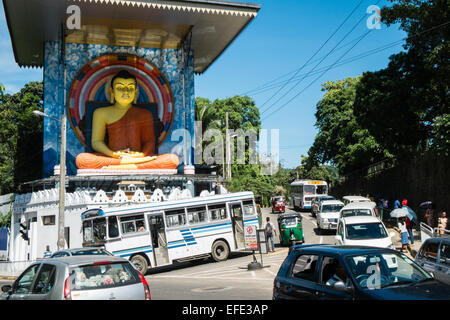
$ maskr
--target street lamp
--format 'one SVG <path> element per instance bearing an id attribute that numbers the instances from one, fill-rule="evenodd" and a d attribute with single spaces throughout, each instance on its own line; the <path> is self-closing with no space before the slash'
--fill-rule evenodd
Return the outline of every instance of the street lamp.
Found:
<path id="1" fill-rule="evenodd" d="M 61 128 L 61 136 L 60 159 L 60 170 L 59 193 L 59 202 L 58 225 L 58 237 L 57 246 L 58 250 L 64 249 L 64 222 L 65 200 L 65 188 L 66 166 L 66 116 L 65 109 L 64 109 L 60 120 L 50 116 L 40 111 L 36 110 L 33 111 L 33 114 L 37 116 L 50 118 L 51 119 L 60 122 Z"/>

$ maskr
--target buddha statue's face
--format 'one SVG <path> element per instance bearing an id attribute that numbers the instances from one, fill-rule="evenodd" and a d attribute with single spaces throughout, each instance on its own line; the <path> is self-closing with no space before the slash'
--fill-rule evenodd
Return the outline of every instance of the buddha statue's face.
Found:
<path id="1" fill-rule="evenodd" d="M 138 93 L 136 84 L 135 80 L 131 78 L 127 79 L 121 78 L 120 77 L 115 79 L 112 88 L 112 94 L 116 102 L 121 105 L 129 105 L 133 103 Z"/>

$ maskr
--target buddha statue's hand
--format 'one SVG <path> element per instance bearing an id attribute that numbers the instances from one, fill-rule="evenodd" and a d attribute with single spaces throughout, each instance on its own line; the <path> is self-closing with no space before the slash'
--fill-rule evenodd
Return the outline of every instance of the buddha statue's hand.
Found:
<path id="1" fill-rule="evenodd" d="M 135 151 L 131 151 L 128 149 L 124 149 L 126 150 L 120 150 L 113 153 L 112 156 L 114 158 L 120 159 L 125 158 L 140 158 L 145 157 L 144 153 Z"/>
<path id="2" fill-rule="evenodd" d="M 148 162 L 153 160 L 157 158 L 156 156 L 137 157 L 130 156 L 124 156 L 120 158 L 120 163 L 121 165 L 132 164 L 136 164 Z"/>

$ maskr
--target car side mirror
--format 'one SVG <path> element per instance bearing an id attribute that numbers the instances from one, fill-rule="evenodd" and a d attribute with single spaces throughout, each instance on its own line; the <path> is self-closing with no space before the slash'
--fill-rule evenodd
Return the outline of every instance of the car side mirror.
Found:
<path id="1" fill-rule="evenodd" d="M 390 232 L 390 234 L 389 234 L 391 238 L 395 237 L 395 233 L 394 232 Z"/>
<path id="2" fill-rule="evenodd" d="M 352 290 L 352 288 L 351 287 L 347 287 L 343 281 L 338 281 L 334 283 L 332 287 L 336 290 L 338 291 L 345 292 L 351 292 Z"/>
<path id="3" fill-rule="evenodd" d="M 10 285 L 5 285 L 3 286 L 2 286 L 1 290 L 3 291 L 1 292 L 7 293 L 11 293 L 12 289 L 12 286 Z"/>

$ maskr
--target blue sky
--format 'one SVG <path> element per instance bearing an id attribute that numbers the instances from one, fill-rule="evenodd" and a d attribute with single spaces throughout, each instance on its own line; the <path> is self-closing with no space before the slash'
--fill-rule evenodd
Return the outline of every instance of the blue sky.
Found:
<path id="1" fill-rule="evenodd" d="M 294 74 L 323 44 L 361 0 L 347 0 L 343 1 L 329 0 L 311 1 L 297 0 L 274 0 L 242 1 L 261 4 L 261 9 L 252 23 L 242 32 L 222 55 L 204 74 L 195 77 L 195 93 L 197 97 L 205 97 L 211 100 L 229 97 L 239 94 L 246 94 L 254 99 L 258 107 L 263 106 L 262 110 L 269 109 L 262 116 L 262 127 L 266 129 L 279 129 L 280 141 L 280 160 L 285 167 L 291 168 L 300 165 L 300 155 L 305 155 L 313 142 L 317 131 L 314 126 L 316 105 L 323 95 L 321 84 L 330 80 L 337 80 L 359 75 L 366 71 L 374 71 L 386 67 L 389 56 L 402 50 L 402 39 L 406 35 L 395 26 L 389 27 L 382 25 L 380 30 L 374 29 L 342 59 L 345 60 L 398 41 L 396 45 L 372 55 L 331 69 L 313 83 L 319 74 L 305 78 L 301 83 L 293 82 L 288 84 L 276 95 L 268 101 L 282 86 L 274 86 L 271 90 L 260 91 L 255 90 L 276 80 L 289 80 Z M 308 72 L 362 19 L 358 25 L 337 48 L 316 69 L 329 67 L 356 43 L 357 39 L 368 31 L 366 21 L 370 15 L 365 12 L 369 6 L 377 3 L 381 7 L 388 4 L 388 0 L 364 0 L 340 30 L 317 55 L 311 64 L 298 72 L 297 79 L 301 79 L 303 74 Z M 0 82 L 5 86 L 8 93 L 17 92 L 28 81 L 42 81 L 42 69 L 20 68 L 15 62 L 2 4 L 0 4 L 0 47 L 2 76 Z M 271 113 L 281 106 L 279 111 Z"/>

